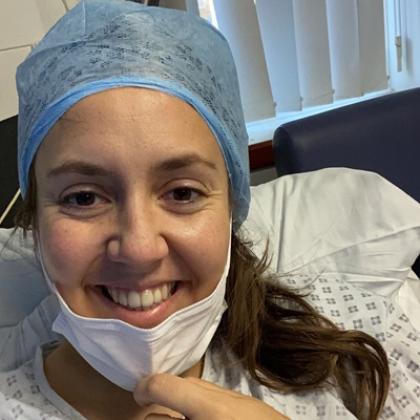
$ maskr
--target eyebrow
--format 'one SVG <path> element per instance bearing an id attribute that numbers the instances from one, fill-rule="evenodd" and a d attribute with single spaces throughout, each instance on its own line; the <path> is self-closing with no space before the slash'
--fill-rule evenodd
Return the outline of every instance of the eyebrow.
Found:
<path id="1" fill-rule="evenodd" d="M 100 176 L 104 177 L 109 176 L 116 176 L 115 171 L 107 169 L 104 167 L 99 165 L 77 160 L 70 160 L 50 170 L 47 174 L 48 178 L 62 175 L 70 173 L 75 173 L 88 176 Z M 187 167 L 195 165 L 203 165 L 213 170 L 217 170 L 217 167 L 214 163 L 203 158 L 199 155 L 194 153 L 187 154 L 164 160 L 152 166 L 152 171 L 165 172 L 175 171 Z"/>
<path id="2" fill-rule="evenodd" d="M 70 173 L 76 173 L 89 176 L 108 176 L 113 174 L 113 171 L 105 169 L 104 167 L 94 164 L 81 161 L 71 160 L 72 161 L 67 161 L 60 165 L 50 170 L 47 174 L 48 178 L 54 177 Z"/>
<path id="3" fill-rule="evenodd" d="M 180 169 L 197 164 L 204 165 L 213 170 L 217 170 L 217 166 L 212 162 L 203 158 L 199 155 L 194 153 L 188 153 L 190 154 L 185 154 L 177 157 L 165 160 L 155 165 L 154 169 L 158 170 L 169 171 Z"/>

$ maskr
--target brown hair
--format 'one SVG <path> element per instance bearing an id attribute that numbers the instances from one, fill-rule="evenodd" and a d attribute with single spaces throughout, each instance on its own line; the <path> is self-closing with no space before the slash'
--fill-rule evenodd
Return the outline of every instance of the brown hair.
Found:
<path id="1" fill-rule="evenodd" d="M 364 332 L 350 330 L 342 331 L 332 322 L 318 313 L 301 295 L 280 283 L 281 275 L 267 274 L 268 259 L 266 251 L 262 259 L 257 258 L 251 250 L 251 245 L 234 235 L 232 243 L 232 262 L 227 285 L 226 299 L 229 308 L 222 321 L 220 333 L 252 377 L 262 384 L 279 391 L 292 392 L 311 390 L 329 385 L 338 386 L 346 406 L 359 418 L 372 420 L 377 419 L 386 399 L 389 386 L 390 376 L 386 353 L 378 341 Z"/>
<path id="2" fill-rule="evenodd" d="M 321 315 L 306 301 L 304 297 L 280 283 L 281 275 L 267 275 L 268 260 L 266 251 L 262 259 L 258 259 L 251 250 L 251 245 L 233 234 L 231 264 L 227 283 L 226 298 L 228 309 L 225 313 L 217 334 L 222 337 L 244 367 L 258 383 L 283 392 L 295 392 L 315 389 L 327 386 L 338 386 L 347 407 L 359 418 L 371 420 L 377 419 L 385 401 L 389 386 L 390 376 L 386 354 L 379 342 L 367 334 L 359 331 L 341 330 L 329 320 Z M 22 227 L 25 233 L 32 228 L 36 229 L 36 184 L 33 164 L 29 174 L 28 193 L 15 219 L 16 226 Z"/>

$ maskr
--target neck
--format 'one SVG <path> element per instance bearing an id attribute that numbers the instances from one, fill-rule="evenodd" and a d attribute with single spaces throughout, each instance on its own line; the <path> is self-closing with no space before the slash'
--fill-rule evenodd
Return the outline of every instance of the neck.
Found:
<path id="1" fill-rule="evenodd" d="M 74 348 L 70 343 L 64 342 L 48 355 L 44 363 L 45 375 L 50 385 L 58 395 L 88 419 L 101 419 L 142 418 L 146 415 L 145 408 L 137 405 L 133 398 L 132 393 L 121 388 L 108 380 L 89 365 Z M 203 362 L 201 361 L 180 376 L 187 377 L 201 377 Z M 95 393 L 89 392 L 94 389 Z"/>

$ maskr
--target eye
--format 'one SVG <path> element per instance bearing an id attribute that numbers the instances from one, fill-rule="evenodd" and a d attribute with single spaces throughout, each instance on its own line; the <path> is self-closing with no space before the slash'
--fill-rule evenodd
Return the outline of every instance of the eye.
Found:
<path id="1" fill-rule="evenodd" d="M 95 193 L 91 191 L 77 191 L 64 196 L 59 203 L 68 207 L 92 207 L 96 204 L 103 203 L 105 200 Z"/>
<path id="2" fill-rule="evenodd" d="M 174 190 L 173 189 L 172 195 L 173 193 L 173 198 L 177 201 L 190 201 L 193 195 L 194 191 L 190 188 L 178 188 Z"/>
<path id="3" fill-rule="evenodd" d="M 170 199 L 176 202 L 181 203 L 191 203 L 195 202 L 200 199 L 203 195 L 204 194 L 200 191 L 194 188 L 188 187 L 179 187 L 171 190 L 168 195 Z"/>

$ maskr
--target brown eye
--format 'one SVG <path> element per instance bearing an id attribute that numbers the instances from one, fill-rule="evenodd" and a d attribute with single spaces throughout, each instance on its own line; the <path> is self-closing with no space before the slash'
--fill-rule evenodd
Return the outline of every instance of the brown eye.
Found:
<path id="1" fill-rule="evenodd" d="M 174 200 L 179 201 L 190 201 L 194 192 L 191 188 L 178 188 L 173 190 L 173 196 Z"/>
<path id="2" fill-rule="evenodd" d="M 95 193 L 88 191 L 81 191 L 74 193 L 70 194 L 63 198 L 62 202 L 66 205 L 79 206 L 91 206 L 94 204 L 97 197 Z"/>
<path id="3" fill-rule="evenodd" d="M 198 210 L 205 204 L 207 195 L 205 192 L 200 189 L 182 185 L 178 187 L 172 188 L 163 195 L 164 202 L 168 209 L 175 212 L 183 212 L 190 213 Z"/>

